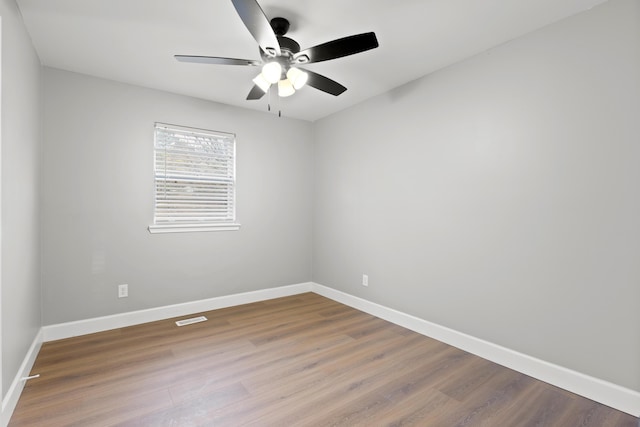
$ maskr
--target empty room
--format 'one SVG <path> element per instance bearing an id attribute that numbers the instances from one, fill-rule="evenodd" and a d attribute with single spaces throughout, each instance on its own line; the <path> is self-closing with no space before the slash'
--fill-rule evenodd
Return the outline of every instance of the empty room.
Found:
<path id="1" fill-rule="evenodd" d="M 428 0 L 388 1 L 198 0 L 0 0 L 0 342 L 1 426 L 468 426 L 639 427 L 640 405 L 640 0 Z"/>

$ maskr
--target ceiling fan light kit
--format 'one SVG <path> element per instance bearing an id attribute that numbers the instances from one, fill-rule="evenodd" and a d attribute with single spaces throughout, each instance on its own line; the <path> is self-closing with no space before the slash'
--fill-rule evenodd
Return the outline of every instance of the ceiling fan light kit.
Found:
<path id="1" fill-rule="evenodd" d="M 271 84 L 277 83 L 280 79 L 282 74 L 282 66 L 276 61 L 272 61 L 274 62 L 269 62 L 264 65 L 261 73 L 265 80 Z"/>
<path id="2" fill-rule="evenodd" d="M 290 67 L 286 72 L 287 73 L 282 73 L 282 69 L 277 62 L 275 63 L 268 63 L 263 67 L 263 71 L 252 80 L 265 93 L 270 89 L 271 85 L 277 83 L 278 85 L 278 95 L 281 97 L 287 97 L 293 94 L 297 90 L 301 89 L 307 82 L 309 74 L 297 68 Z M 281 78 L 283 74 L 287 77 Z M 279 65 L 277 67 L 272 65 L 273 64 Z M 276 75 L 275 71 L 279 73 Z"/>
<path id="3" fill-rule="evenodd" d="M 309 74 L 297 68 L 292 67 L 286 72 L 287 78 L 292 82 L 294 89 L 298 90 L 304 86 L 308 80 Z"/>
<path id="4" fill-rule="evenodd" d="M 290 25 L 287 19 L 275 16 L 270 22 L 256 0 L 231 0 L 242 21 L 260 47 L 260 54 L 262 61 L 219 57 L 183 55 L 174 55 L 178 61 L 195 63 L 208 64 L 254 66 L 262 65 L 262 72 L 253 79 L 254 86 L 247 95 L 247 100 L 256 100 L 262 98 L 272 85 L 277 83 L 279 97 L 290 96 L 306 84 L 323 92 L 336 96 L 346 91 L 346 87 L 331 79 L 311 71 L 300 69 L 297 65 L 314 63 L 344 57 L 379 47 L 376 36 L 373 32 L 358 34 L 331 41 L 302 50 L 297 42 L 289 37 L 285 37 Z"/>
<path id="5" fill-rule="evenodd" d="M 252 80 L 265 93 L 269 90 L 272 84 L 278 84 L 278 96 L 285 97 L 292 95 L 297 90 L 301 89 L 306 83 L 308 79 L 308 73 L 293 67 L 288 68 L 283 68 L 279 62 L 274 60 L 265 64 L 262 69 L 261 73 Z"/>
<path id="6" fill-rule="evenodd" d="M 266 79 L 262 73 L 258 74 L 253 80 L 253 81 L 257 87 L 259 87 L 262 91 L 266 93 L 269 89 L 271 85 L 271 83 Z"/>
<path id="7" fill-rule="evenodd" d="M 289 79 L 283 79 L 278 82 L 278 95 L 281 97 L 287 97 L 292 95 L 296 92 L 293 85 Z"/>

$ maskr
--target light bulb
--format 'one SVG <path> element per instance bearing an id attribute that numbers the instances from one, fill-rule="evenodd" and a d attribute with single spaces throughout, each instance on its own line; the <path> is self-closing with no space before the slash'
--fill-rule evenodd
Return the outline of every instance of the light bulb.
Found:
<path id="1" fill-rule="evenodd" d="M 269 89 L 271 85 L 265 78 L 263 74 L 259 73 L 253 80 L 254 83 L 262 90 L 266 93 Z"/>
<path id="2" fill-rule="evenodd" d="M 290 80 L 288 79 L 283 79 L 278 82 L 278 95 L 281 97 L 287 97 L 295 93 L 295 90 Z"/>
<path id="3" fill-rule="evenodd" d="M 279 81 L 281 76 L 282 70 L 280 63 L 273 61 L 275 62 L 270 62 L 264 65 L 262 69 L 262 74 L 266 81 L 270 83 L 275 83 Z"/>
<path id="4" fill-rule="evenodd" d="M 292 82 L 294 89 L 298 90 L 303 87 L 306 83 L 308 79 L 309 75 L 305 72 L 297 68 L 291 67 L 287 72 L 287 78 Z"/>

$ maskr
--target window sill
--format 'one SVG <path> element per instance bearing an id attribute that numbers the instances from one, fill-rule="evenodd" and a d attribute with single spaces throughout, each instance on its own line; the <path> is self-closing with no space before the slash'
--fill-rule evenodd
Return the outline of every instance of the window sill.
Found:
<path id="1" fill-rule="evenodd" d="M 151 234 L 162 233 L 172 233 L 195 232 L 227 231 L 234 231 L 240 229 L 240 224 L 236 223 L 228 223 L 226 224 L 159 224 L 149 225 L 148 230 Z"/>

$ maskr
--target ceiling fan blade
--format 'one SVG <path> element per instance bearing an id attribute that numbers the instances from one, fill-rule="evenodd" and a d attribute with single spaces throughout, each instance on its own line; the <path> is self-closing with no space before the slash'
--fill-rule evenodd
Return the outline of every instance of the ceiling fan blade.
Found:
<path id="1" fill-rule="evenodd" d="M 314 63 L 338 58 L 358 53 L 375 48 L 379 46 L 375 33 L 369 32 L 350 36 L 324 43 L 301 51 L 294 55 L 294 61 L 300 63 Z"/>
<path id="2" fill-rule="evenodd" d="M 335 81 L 317 73 L 305 69 L 304 70 L 309 76 L 306 84 L 317 89 L 335 96 L 338 96 L 348 89 Z"/>
<path id="3" fill-rule="evenodd" d="M 260 65 L 262 61 L 241 59 L 230 58 L 216 57 L 202 56 L 180 55 L 173 55 L 177 60 L 181 62 L 196 63 L 211 64 L 224 65 L 232 65 L 255 66 Z"/>
<path id="4" fill-rule="evenodd" d="M 272 56 L 281 55 L 280 47 L 276 36 L 267 18 L 262 9 L 256 0 L 231 0 L 234 6 L 241 19 L 247 28 L 259 45 L 263 51 Z"/>
<path id="5" fill-rule="evenodd" d="M 246 99 L 249 100 L 257 100 L 261 98 L 265 95 L 265 92 L 258 86 L 256 85 L 255 84 L 249 93 Z"/>

